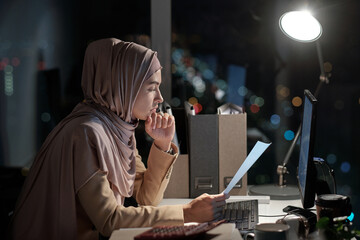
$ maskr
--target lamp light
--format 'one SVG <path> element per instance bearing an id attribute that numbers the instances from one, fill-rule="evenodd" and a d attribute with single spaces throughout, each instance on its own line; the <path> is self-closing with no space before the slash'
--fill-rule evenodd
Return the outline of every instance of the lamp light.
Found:
<path id="1" fill-rule="evenodd" d="M 323 83 L 328 83 L 329 81 L 324 69 L 324 63 L 321 50 L 320 42 L 318 41 L 322 34 L 322 27 L 316 18 L 313 17 L 309 11 L 291 11 L 282 15 L 279 20 L 279 26 L 283 33 L 289 38 L 299 42 L 309 43 L 310 42 L 316 42 L 317 52 L 321 72 L 318 85 L 314 94 L 316 98 Z M 301 125 L 300 125 L 291 144 L 289 149 L 284 158 L 282 165 L 278 165 L 277 169 L 277 173 L 279 176 L 279 180 L 278 184 L 254 185 L 249 190 L 249 194 L 254 195 L 268 195 L 273 199 L 297 199 L 301 197 L 297 186 L 287 185 L 285 183 L 285 176 L 288 172 L 286 166 L 297 142 L 301 131 Z"/>
<path id="2" fill-rule="evenodd" d="M 320 23 L 312 16 L 310 12 L 306 11 L 292 11 L 284 14 L 280 17 L 279 24 L 280 28 L 285 35 L 292 39 L 296 41 L 305 42 L 311 42 L 315 41 L 321 37 L 322 33 L 322 27 Z"/>

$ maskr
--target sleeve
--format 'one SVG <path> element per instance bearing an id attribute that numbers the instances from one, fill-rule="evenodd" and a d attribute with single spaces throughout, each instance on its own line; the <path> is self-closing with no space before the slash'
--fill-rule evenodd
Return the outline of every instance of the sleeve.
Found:
<path id="1" fill-rule="evenodd" d="M 117 204 L 117 202 L 106 177 L 106 173 L 98 171 L 84 186 L 82 186 L 77 194 L 79 202 L 95 227 L 103 236 L 110 236 L 113 231 L 120 228 L 149 227 L 159 225 L 183 225 L 183 212 L 182 205 L 176 205 L 156 207 L 149 206 L 133 207 L 126 207 Z"/>
<path id="2" fill-rule="evenodd" d="M 173 165 L 178 155 L 178 150 L 175 144 L 172 143 L 173 154 L 170 154 L 159 149 L 153 144 L 150 150 L 148 161 L 148 166 L 147 170 L 141 160 L 141 156 L 137 156 L 136 163 L 136 177 L 135 179 L 133 196 L 134 196 L 139 205 L 150 205 L 155 206 L 159 204 L 163 197 L 164 192 L 168 184 L 170 177 Z"/>

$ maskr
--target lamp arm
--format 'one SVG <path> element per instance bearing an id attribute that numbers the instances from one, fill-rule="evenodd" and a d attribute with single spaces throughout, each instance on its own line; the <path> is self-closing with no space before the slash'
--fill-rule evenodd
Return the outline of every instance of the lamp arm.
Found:
<path id="1" fill-rule="evenodd" d="M 283 166 L 287 166 L 286 165 L 288 162 L 295 147 L 297 141 L 300 135 L 301 129 L 301 125 L 300 125 L 292 142 L 289 149 L 288 150 L 286 154 L 283 162 Z"/>
<path id="2" fill-rule="evenodd" d="M 317 98 L 319 94 L 321 88 L 324 82 L 327 84 L 329 81 L 328 77 L 326 75 L 324 67 L 324 63 L 322 54 L 321 47 L 319 40 L 317 40 L 316 43 L 317 53 L 320 66 L 320 69 L 321 73 L 319 79 L 320 80 L 318 84 L 315 92 L 314 95 Z M 300 135 L 301 129 L 301 125 L 300 125 L 293 140 L 287 153 L 285 156 L 283 163 L 283 166 L 285 166 L 288 162 L 293 151 L 297 141 Z"/>
<path id="3" fill-rule="evenodd" d="M 319 64 L 321 72 L 320 79 L 321 81 L 325 81 L 326 80 L 321 78 L 322 76 L 324 77 L 326 76 L 324 67 L 324 63 L 321 47 L 320 42 L 318 39 L 316 42 L 317 53 L 319 62 Z"/>
<path id="4" fill-rule="evenodd" d="M 317 53 L 319 62 L 320 70 L 320 75 L 319 79 L 320 81 L 318 85 L 314 94 L 315 97 L 318 97 L 319 92 L 321 87 L 324 82 L 327 84 L 329 83 L 329 80 L 325 72 L 324 66 L 324 62 L 321 47 L 320 42 L 318 39 L 316 42 Z"/>

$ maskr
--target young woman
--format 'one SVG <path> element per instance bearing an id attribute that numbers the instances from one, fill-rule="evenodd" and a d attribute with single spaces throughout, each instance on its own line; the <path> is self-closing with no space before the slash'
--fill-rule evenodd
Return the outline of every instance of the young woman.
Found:
<path id="1" fill-rule="evenodd" d="M 171 141 L 175 132 L 175 118 L 166 114 L 162 115 L 155 112 L 159 104 L 163 101 L 159 88 L 161 81 L 161 66 L 154 51 L 134 43 L 113 39 L 103 39 L 90 43 L 85 54 L 82 78 L 82 87 L 84 95 L 84 101 L 78 104 L 70 114 L 57 125 L 44 142 L 31 168 L 18 201 L 10 227 L 10 235 L 12 239 L 98 239 L 99 235 L 110 236 L 113 230 L 130 227 L 147 227 L 157 225 L 180 225 L 186 222 L 199 222 L 210 221 L 219 217 L 225 201 L 225 195 L 202 195 L 186 205 L 180 205 L 155 207 L 161 200 L 169 179 L 174 161 L 176 160 L 178 149 Z M 137 151 L 134 132 L 139 120 L 145 120 L 145 130 L 154 140 L 148 158 L 148 169 L 145 168 Z M 123 207 L 124 197 L 135 197 L 139 207 Z"/>

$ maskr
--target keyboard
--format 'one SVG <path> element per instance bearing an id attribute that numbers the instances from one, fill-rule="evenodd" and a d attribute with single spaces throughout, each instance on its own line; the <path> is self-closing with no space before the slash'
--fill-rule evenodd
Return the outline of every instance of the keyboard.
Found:
<path id="1" fill-rule="evenodd" d="M 241 231 L 246 230 L 252 230 L 258 222 L 259 221 L 258 214 L 258 200 L 244 200 L 246 201 L 227 202 L 223 209 L 223 218 L 227 221 L 225 222 L 235 223 L 237 229 Z"/>
<path id="2" fill-rule="evenodd" d="M 209 222 L 196 224 L 179 226 L 157 226 L 150 229 L 134 237 L 134 240 L 163 240 L 182 239 L 184 240 L 196 238 L 200 235 L 204 234 L 208 231 L 214 228 L 224 222 L 222 219 L 222 221 L 207 223 Z"/>

